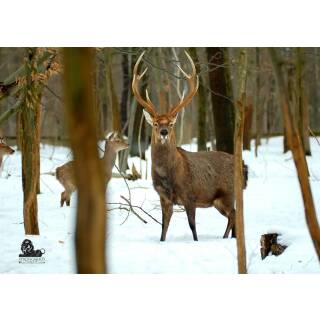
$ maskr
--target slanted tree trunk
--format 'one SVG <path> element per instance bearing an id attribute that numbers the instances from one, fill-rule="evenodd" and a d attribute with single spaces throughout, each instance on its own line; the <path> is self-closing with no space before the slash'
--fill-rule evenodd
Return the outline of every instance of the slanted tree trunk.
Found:
<path id="1" fill-rule="evenodd" d="M 197 52 L 197 48 L 193 47 L 189 49 L 189 50 L 195 64 L 197 72 L 199 79 L 199 84 L 197 96 L 197 100 L 198 104 L 197 108 L 198 114 L 198 140 L 197 138 L 198 146 L 198 151 L 205 151 L 206 149 L 206 114 L 206 95 L 205 88 L 203 83 L 203 79 L 200 73 L 200 69 L 199 60 Z"/>
<path id="2" fill-rule="evenodd" d="M 305 215 L 308 228 L 317 254 L 320 261 L 320 230 L 318 222 L 309 181 L 307 163 L 306 165 L 305 156 L 301 140 L 298 131 L 294 125 L 290 111 L 288 94 L 279 63 L 277 53 L 275 48 L 268 48 L 278 86 L 279 97 L 282 108 L 284 123 L 287 133 L 289 147 L 292 152 L 298 176 L 305 209 Z"/>
<path id="3" fill-rule="evenodd" d="M 247 67 L 247 54 L 245 49 L 242 49 L 240 53 L 239 72 L 239 86 L 238 93 L 239 99 L 236 106 L 235 141 L 235 153 L 234 162 L 235 164 L 234 169 L 235 173 L 234 179 L 236 211 L 236 234 L 237 242 L 238 264 L 238 271 L 241 275 L 247 273 L 246 262 L 246 255 L 244 231 L 243 206 L 243 166 L 242 153 L 243 141 L 244 121 L 244 117 L 246 101 L 246 89 Z"/>
<path id="4" fill-rule="evenodd" d="M 92 86 L 93 82 L 92 76 L 93 64 L 93 50 L 90 48 L 65 48 L 63 52 L 64 54 L 64 72 L 65 108 L 71 147 L 75 161 L 74 166 L 75 174 L 75 178 L 78 190 L 77 214 L 76 229 L 76 251 L 77 269 L 78 273 L 106 273 L 106 267 L 105 252 L 106 218 L 105 195 L 105 185 L 104 174 L 102 164 L 99 158 L 97 147 L 97 138 L 96 123 L 93 110 L 93 90 Z"/>
<path id="5" fill-rule="evenodd" d="M 298 111 L 297 118 L 297 124 L 302 143 L 304 149 L 305 155 L 311 155 L 310 145 L 309 138 L 309 129 L 308 131 L 309 123 L 309 110 L 308 105 L 306 100 L 306 96 L 304 88 L 304 70 L 305 66 L 304 55 L 304 48 L 296 48 L 296 59 L 297 57 L 296 66 L 297 92 L 297 107 Z"/>
<path id="6" fill-rule="evenodd" d="M 21 135 L 22 170 L 22 182 L 24 197 L 24 204 L 23 209 L 25 234 L 39 235 L 38 215 L 37 194 L 39 190 L 40 164 L 40 156 L 39 152 L 40 140 L 40 114 L 41 92 L 40 86 L 35 76 L 37 73 L 37 48 L 28 48 L 26 54 L 25 63 L 26 77 L 24 89 L 24 98 L 22 104 L 20 119 Z"/>
<path id="7" fill-rule="evenodd" d="M 211 93 L 215 128 L 216 142 L 216 148 L 218 151 L 222 151 L 233 154 L 234 150 L 234 119 L 235 121 L 233 100 L 232 87 L 228 62 L 227 48 L 220 48 L 206 47 L 208 60 L 210 68 L 209 77 L 209 82 Z"/>

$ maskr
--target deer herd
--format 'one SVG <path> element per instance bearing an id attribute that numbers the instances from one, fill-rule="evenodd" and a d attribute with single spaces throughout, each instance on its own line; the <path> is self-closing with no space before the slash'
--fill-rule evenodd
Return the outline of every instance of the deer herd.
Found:
<path id="1" fill-rule="evenodd" d="M 162 229 L 160 241 L 165 241 L 172 214 L 174 205 L 180 205 L 184 207 L 187 215 L 188 221 L 194 240 L 198 240 L 196 228 L 196 208 L 202 208 L 215 207 L 227 220 L 227 225 L 223 237 L 227 238 L 231 232 L 232 237 L 236 236 L 235 226 L 234 163 L 234 156 L 225 152 L 217 151 L 189 152 L 177 146 L 174 128 L 179 112 L 190 103 L 198 88 L 198 78 L 193 60 L 186 51 L 185 53 L 191 66 L 192 73 L 188 74 L 178 66 L 187 81 L 188 87 L 188 94 L 183 96 L 176 104 L 170 107 L 167 113 L 159 115 L 146 90 L 144 99 L 139 91 L 139 83 L 147 71 L 147 67 L 142 73 L 137 72 L 143 57 L 144 51 L 137 60 L 133 70 L 132 91 L 136 100 L 142 108 L 146 121 L 152 126 L 151 146 L 152 168 L 152 175 L 153 185 L 160 198 L 162 214 Z M 99 160 L 103 163 L 106 187 L 110 181 L 117 154 L 121 150 L 126 149 L 130 146 L 115 133 L 111 133 L 105 140 L 105 147 L 103 157 Z M 73 173 L 74 161 L 70 161 L 56 169 L 56 178 L 65 189 L 61 194 L 60 205 L 70 205 L 71 194 L 77 189 Z M 4 155 L 14 154 L 14 150 L 5 143 L 2 137 L 0 143 L 0 166 Z M 247 166 L 244 165 L 243 185 L 246 186 L 247 178 Z"/>

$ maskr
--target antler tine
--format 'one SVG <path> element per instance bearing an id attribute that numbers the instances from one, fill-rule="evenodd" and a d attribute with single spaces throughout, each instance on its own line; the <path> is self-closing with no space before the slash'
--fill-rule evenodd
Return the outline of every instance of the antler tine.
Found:
<path id="1" fill-rule="evenodd" d="M 198 77 L 196 74 L 196 69 L 193 61 L 191 57 L 186 50 L 185 53 L 190 63 L 192 68 L 192 72 L 190 75 L 185 72 L 179 65 L 177 66 L 187 79 L 189 88 L 189 92 L 187 96 L 185 97 L 184 98 L 184 93 L 180 100 L 175 106 L 171 108 L 170 113 L 173 117 L 174 116 L 191 101 L 193 97 L 196 93 L 198 89 L 199 81 Z"/>
<path id="2" fill-rule="evenodd" d="M 141 75 L 138 75 L 138 67 L 141 61 L 143 56 L 146 52 L 144 50 L 139 57 L 134 67 L 133 74 L 132 88 L 133 92 L 134 95 L 139 104 L 149 113 L 153 116 L 157 115 L 156 114 L 155 106 L 154 106 L 149 97 L 147 92 L 146 90 L 146 95 L 147 101 L 143 99 L 141 95 L 140 94 L 138 87 L 139 86 L 139 82 L 145 74 L 147 72 L 148 68 L 145 69 Z"/>

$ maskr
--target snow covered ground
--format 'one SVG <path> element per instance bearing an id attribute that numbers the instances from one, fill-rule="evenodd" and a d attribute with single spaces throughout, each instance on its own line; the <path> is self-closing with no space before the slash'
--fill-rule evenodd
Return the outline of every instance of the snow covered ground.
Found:
<path id="1" fill-rule="evenodd" d="M 244 193 L 245 229 L 248 273 L 320 273 L 320 266 L 306 226 L 302 201 L 294 165 L 290 153 L 282 154 L 282 138 L 271 138 L 268 143 L 264 140 L 257 159 L 252 152 L 244 151 L 244 158 L 250 169 L 248 186 Z M 108 272 L 116 273 L 237 273 L 236 244 L 235 239 L 222 239 L 227 220 L 213 208 L 205 209 L 197 209 L 196 221 L 199 241 L 194 243 L 188 224 L 186 214 L 177 207 L 170 224 L 166 242 L 159 242 L 161 226 L 140 210 L 136 210 L 148 223 L 143 223 L 134 215 L 117 209 L 118 205 L 109 205 L 114 209 L 108 212 L 107 252 L 108 258 Z M 21 155 L 18 151 L 12 156 L 5 158 L 0 178 L 0 273 L 75 273 L 74 244 L 74 233 L 76 194 L 72 195 L 71 206 L 60 208 L 60 194 L 63 189 L 55 177 L 49 174 L 71 157 L 70 150 L 66 148 L 43 145 L 41 149 L 41 193 L 38 197 L 40 236 L 25 236 L 23 226 L 21 174 Z M 149 160 L 148 165 L 148 178 L 128 183 L 131 190 L 132 203 L 141 207 L 161 222 L 159 198 L 152 186 Z M 311 139 L 312 157 L 308 157 L 311 184 L 318 215 L 320 219 L 320 147 L 315 139 Z M 267 232 L 277 232 L 281 234 L 280 242 L 288 246 L 284 253 L 278 257 L 268 256 L 263 262 L 260 257 L 260 235 Z M 20 243 L 26 238 L 31 239 L 36 249 L 45 248 L 45 264 L 19 264 Z M 113 178 L 109 184 L 108 202 L 117 203 L 122 202 L 121 195 L 128 197 L 128 191 L 123 179 Z M 140 170 L 140 159 L 130 159 Z M 143 163 L 143 177 L 145 172 L 145 163 Z M 190 150 L 190 146 L 186 144 L 185 149 Z"/>

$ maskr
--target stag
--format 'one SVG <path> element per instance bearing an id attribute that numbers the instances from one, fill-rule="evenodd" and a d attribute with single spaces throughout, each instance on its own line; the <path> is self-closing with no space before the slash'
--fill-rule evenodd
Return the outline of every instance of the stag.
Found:
<path id="1" fill-rule="evenodd" d="M 112 170 L 115 164 L 117 153 L 122 150 L 126 149 L 130 146 L 127 143 L 118 137 L 117 133 L 113 132 L 106 138 L 105 143 L 105 148 L 103 157 L 99 160 L 102 162 L 104 169 L 104 177 L 107 186 L 112 176 Z M 61 194 L 60 205 L 62 208 L 65 202 L 67 206 L 70 206 L 70 201 L 71 195 L 76 189 L 76 184 L 74 174 L 74 161 L 70 161 L 56 169 L 56 176 L 57 180 L 61 183 L 65 190 Z"/>
<path id="2" fill-rule="evenodd" d="M 5 141 L 3 137 L 0 137 L 0 168 L 2 164 L 3 155 L 10 155 L 14 153 L 16 151 L 13 149 L 5 143 Z"/>
<path id="3" fill-rule="evenodd" d="M 203 208 L 214 207 L 224 216 L 228 219 L 227 226 L 223 237 L 227 238 L 232 230 L 232 237 L 236 237 L 235 228 L 234 187 L 234 155 L 219 151 L 197 152 L 189 152 L 177 146 L 174 128 L 179 112 L 190 103 L 198 88 L 198 79 L 195 66 L 192 59 L 186 51 L 185 53 L 191 65 L 192 70 L 191 74 L 187 74 L 183 69 L 178 66 L 187 81 L 189 90 L 188 94 L 182 96 L 181 100 L 170 108 L 169 112 L 162 114 L 158 114 L 154 105 L 150 99 L 146 89 L 145 100 L 139 92 L 139 83 L 146 72 L 147 68 L 139 75 L 138 68 L 145 52 L 142 52 L 135 65 L 133 73 L 132 90 L 137 101 L 143 108 L 144 115 L 147 121 L 152 127 L 151 148 L 153 185 L 160 197 L 162 212 L 162 231 L 160 241 L 165 241 L 167 232 L 173 211 L 173 205 L 177 204 L 184 206 L 194 241 L 198 241 L 195 218 L 196 208 Z M 247 180 L 247 169 L 244 165 L 244 187 Z"/>

